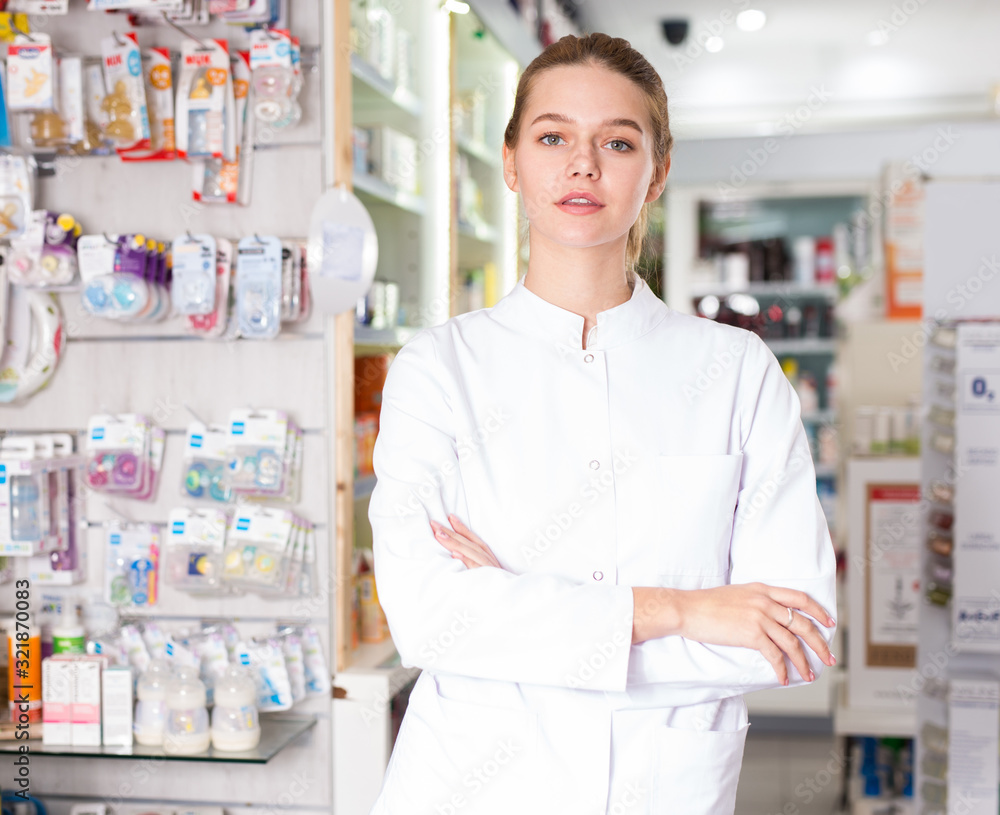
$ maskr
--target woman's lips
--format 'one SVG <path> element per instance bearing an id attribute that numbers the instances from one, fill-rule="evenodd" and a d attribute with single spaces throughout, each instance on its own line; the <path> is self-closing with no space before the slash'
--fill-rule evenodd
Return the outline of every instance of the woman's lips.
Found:
<path id="1" fill-rule="evenodd" d="M 570 214 L 584 215 L 593 214 L 602 209 L 603 205 L 595 203 L 591 203 L 573 202 L 572 199 L 564 203 L 555 204 L 559 209 Z"/>

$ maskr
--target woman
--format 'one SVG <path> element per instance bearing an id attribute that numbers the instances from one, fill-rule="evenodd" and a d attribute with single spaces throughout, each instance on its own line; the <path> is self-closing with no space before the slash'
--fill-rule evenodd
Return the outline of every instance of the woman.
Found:
<path id="1" fill-rule="evenodd" d="M 387 376 L 374 459 L 377 482 L 370 506 L 378 590 L 403 665 L 421 667 L 373 813 L 539 813 L 712 813 L 732 813 L 748 719 L 742 693 L 806 681 L 835 661 L 828 648 L 834 630 L 834 553 L 816 494 L 814 473 L 795 395 L 767 347 L 754 334 L 670 311 L 633 270 L 645 230 L 645 206 L 664 190 L 671 143 L 662 81 L 647 61 L 623 40 L 595 34 L 560 39 L 529 65 L 520 80 L 502 154 L 506 183 L 524 199 L 531 250 L 527 273 L 499 303 L 421 332 L 399 352 Z"/>

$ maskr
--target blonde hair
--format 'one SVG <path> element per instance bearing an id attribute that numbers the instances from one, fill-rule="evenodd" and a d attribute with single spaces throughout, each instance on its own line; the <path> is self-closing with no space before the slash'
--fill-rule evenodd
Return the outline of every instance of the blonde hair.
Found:
<path id="1" fill-rule="evenodd" d="M 504 141 L 509 150 L 515 150 L 520 133 L 523 117 L 536 77 L 547 70 L 561 66 L 590 64 L 604 67 L 631 80 L 644 94 L 651 124 L 653 160 L 657 175 L 663 172 L 673 144 L 673 138 L 669 128 L 667 97 L 660 76 L 644 56 L 630 46 L 628 41 L 601 33 L 593 33 L 583 37 L 568 35 L 551 44 L 527 66 L 519 79 L 512 113 L 505 130 Z M 648 228 L 648 204 L 643 204 L 639 215 L 629 232 L 626 247 L 626 267 L 629 272 L 635 272 L 642 251 Z"/>

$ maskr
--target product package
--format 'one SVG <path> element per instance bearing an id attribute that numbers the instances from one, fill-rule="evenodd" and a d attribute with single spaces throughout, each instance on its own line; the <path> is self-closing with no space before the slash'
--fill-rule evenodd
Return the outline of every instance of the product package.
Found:
<path id="1" fill-rule="evenodd" d="M 282 287 L 281 242 L 276 236 L 255 236 L 239 240 L 236 267 L 236 326 L 239 336 L 254 339 L 273 339 L 280 332 Z"/>
<path id="2" fill-rule="evenodd" d="M 234 515 L 227 533 L 224 560 L 223 578 L 227 583 L 262 593 L 280 591 L 284 586 L 285 573 L 288 568 L 293 527 L 293 515 L 290 511 L 261 507 L 245 507 Z"/>
<path id="3" fill-rule="evenodd" d="M 144 500 L 150 499 L 155 491 L 156 477 L 162 465 L 165 437 L 162 429 L 152 426 L 147 417 L 140 414 L 124 414 L 120 415 L 98 414 L 90 418 L 85 443 L 87 484 L 90 488 Z"/>
<path id="4" fill-rule="evenodd" d="M 185 438 L 182 491 L 183 495 L 195 499 L 224 503 L 231 500 L 231 491 L 227 482 L 227 469 L 229 461 L 229 430 L 225 427 L 206 426 L 200 422 L 196 421 L 189 424 Z"/>
<path id="5" fill-rule="evenodd" d="M 107 555 L 105 577 L 105 599 L 113 605 L 140 608 L 156 605 L 161 532 L 158 525 L 142 523 L 128 524 L 110 520 L 106 525 L 106 547 Z"/>
<path id="6" fill-rule="evenodd" d="M 235 160 L 236 151 L 233 91 L 228 46 L 226 40 L 214 40 L 204 45 L 186 39 L 182 45 L 176 109 L 176 141 L 178 154 L 183 158 L 209 158 Z"/>
<path id="7" fill-rule="evenodd" d="M 212 594 L 219 592 L 222 587 L 223 557 L 228 519 L 225 512 L 219 509 L 194 509 L 179 507 L 170 512 L 165 560 L 165 575 L 168 583 L 187 592 Z"/>
<path id="8" fill-rule="evenodd" d="M 252 496 L 280 498 L 296 491 L 292 484 L 299 482 L 295 450 L 299 447 L 300 431 L 284 412 L 275 410 L 260 410 L 238 409 L 231 411 L 229 419 L 229 463 L 227 473 L 227 483 L 234 493 L 245 497 Z"/>
<path id="9" fill-rule="evenodd" d="M 101 107 L 109 119 L 103 133 L 114 142 L 118 152 L 133 150 L 148 150 L 150 145 L 150 132 L 141 56 L 135 32 L 128 32 L 123 36 L 113 36 L 102 39 L 101 44 L 106 94 Z"/>
<path id="10" fill-rule="evenodd" d="M 189 315 L 187 319 L 187 327 L 192 331 L 205 337 L 216 338 L 223 336 L 227 329 L 233 252 L 233 244 L 224 238 L 216 238 L 215 281 L 214 310 L 205 315 Z"/>

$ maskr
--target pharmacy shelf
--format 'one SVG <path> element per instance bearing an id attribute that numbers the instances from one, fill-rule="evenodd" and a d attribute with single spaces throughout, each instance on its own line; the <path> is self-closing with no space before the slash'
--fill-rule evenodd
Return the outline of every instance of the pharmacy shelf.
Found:
<path id="1" fill-rule="evenodd" d="M 804 423 L 813 423 L 826 424 L 836 422 L 837 415 L 835 411 L 831 410 L 821 410 L 802 414 L 801 418 Z"/>
<path id="2" fill-rule="evenodd" d="M 498 169 L 501 165 L 501 158 L 483 143 L 471 140 L 460 134 L 456 134 L 456 144 L 458 149 L 483 164 L 493 169 Z"/>
<path id="3" fill-rule="evenodd" d="M 412 91 L 401 87 L 385 77 L 372 65 L 356 54 L 351 54 L 351 74 L 357 81 L 355 85 L 355 96 L 363 98 L 373 92 L 402 110 L 414 117 L 420 117 L 424 109 L 420 99 Z M 370 93 L 364 94 L 361 89 L 365 89 Z"/>
<path id="4" fill-rule="evenodd" d="M 401 326 L 385 329 L 374 329 L 367 326 L 355 325 L 354 332 L 354 343 L 356 347 L 391 348 L 399 348 L 415 336 L 423 328 L 411 326 Z"/>
<path id="5" fill-rule="evenodd" d="M 896 710 L 883 707 L 850 707 L 847 701 L 847 680 L 845 676 L 837 691 L 834 709 L 834 732 L 839 735 L 889 737 L 914 738 L 916 730 L 916 710 Z"/>
<path id="6" fill-rule="evenodd" d="M 734 285 L 719 283 L 693 284 L 690 291 L 692 297 L 699 297 L 711 295 L 721 297 L 737 293 L 745 293 L 750 295 L 805 298 L 823 298 L 836 301 L 838 294 L 838 288 L 836 284 L 805 284 L 790 282 L 762 282 L 742 285 Z"/>
<path id="7" fill-rule="evenodd" d="M 765 339 L 766 343 L 775 355 L 833 354 L 836 352 L 836 340 L 832 338 L 802 338 L 798 339 Z"/>
<path id="8" fill-rule="evenodd" d="M 64 745 L 51 745 L 29 740 L 0 742 L 0 753 L 14 754 L 19 752 L 21 745 L 27 744 L 31 755 L 56 756 L 66 758 L 123 758 L 152 757 L 172 761 L 221 762 L 251 764 L 265 764 L 295 740 L 312 728 L 317 722 L 317 717 L 280 717 L 263 714 L 259 717 L 261 721 L 261 737 L 258 746 L 252 750 L 237 752 L 223 752 L 211 747 L 201 753 L 182 755 L 168 753 L 160 746 L 147 746 L 134 743 L 130 746 L 97 746 L 91 747 Z"/>
<path id="9" fill-rule="evenodd" d="M 382 642 L 374 644 L 363 644 L 348 653 L 348 667 L 336 674 L 334 681 L 336 696 L 356 701 L 378 699 L 387 700 L 420 674 L 420 669 L 403 667 L 391 637 Z"/>
<path id="10" fill-rule="evenodd" d="M 458 231 L 460 236 L 473 239 L 484 243 L 495 244 L 499 238 L 499 232 L 495 227 L 488 225 L 482 225 L 476 226 L 463 222 L 458 222 Z"/>
<path id="11" fill-rule="evenodd" d="M 359 197 L 364 201 L 366 198 L 377 203 L 386 203 L 397 207 L 405 211 L 424 216 L 426 209 L 425 202 L 420 196 L 398 189 L 383 180 L 369 174 L 355 172 L 353 179 L 354 192 L 360 193 Z"/>

